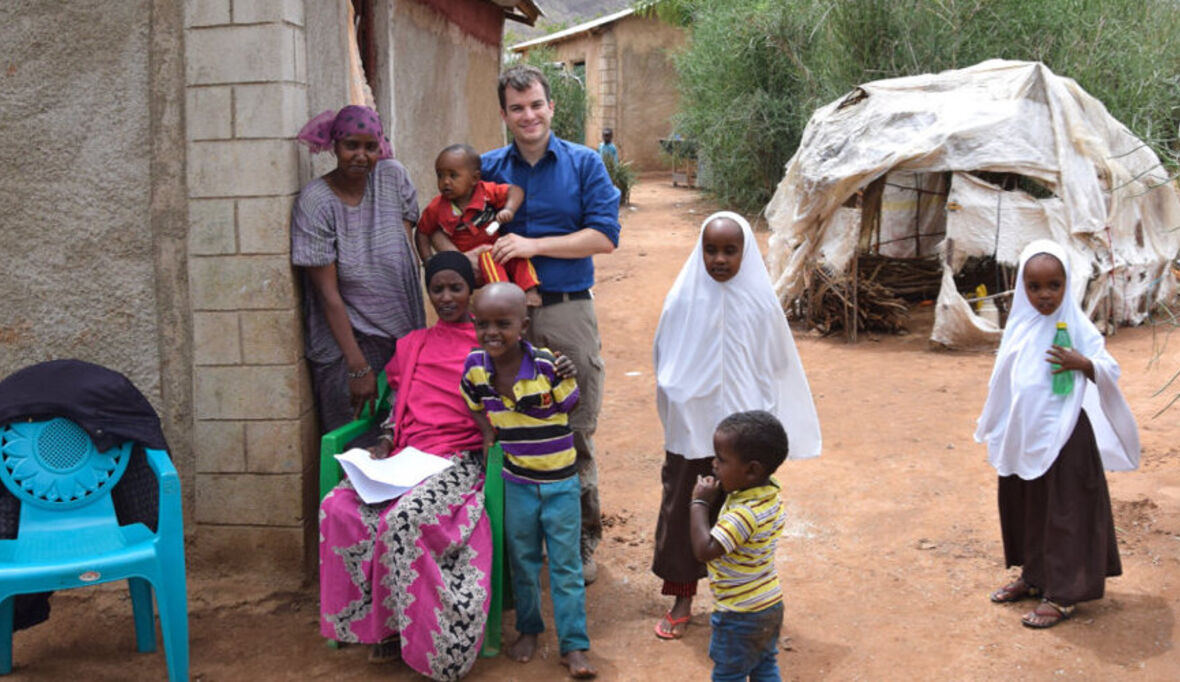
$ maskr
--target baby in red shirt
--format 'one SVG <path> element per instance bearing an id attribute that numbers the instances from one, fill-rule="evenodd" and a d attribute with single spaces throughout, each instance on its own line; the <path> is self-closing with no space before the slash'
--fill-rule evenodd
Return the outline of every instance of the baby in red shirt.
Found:
<path id="1" fill-rule="evenodd" d="M 480 180 L 480 156 L 469 144 L 454 144 L 440 151 L 435 164 L 439 193 L 423 211 L 418 222 L 416 245 L 423 262 L 430 257 L 432 245 L 436 251 L 456 249 L 465 252 L 494 242 L 499 225 L 511 221 L 524 199 L 524 192 L 520 187 L 509 184 L 497 184 Z M 480 270 L 484 283 L 511 281 L 525 291 L 528 305 L 534 307 L 541 305 L 537 276 L 530 259 L 518 258 L 499 264 L 494 261 L 489 250 L 479 255 Z"/>

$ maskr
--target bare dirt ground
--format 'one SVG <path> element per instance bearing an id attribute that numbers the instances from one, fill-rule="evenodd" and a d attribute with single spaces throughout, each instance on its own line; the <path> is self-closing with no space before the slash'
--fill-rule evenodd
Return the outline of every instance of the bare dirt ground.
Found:
<path id="1" fill-rule="evenodd" d="M 854 345 L 796 330 L 796 338 L 817 403 L 824 434 L 824 454 L 816 460 L 786 464 L 779 472 L 792 520 L 777 557 L 786 597 L 786 632 L 790 646 L 778 658 L 786 680 L 1180 679 L 1180 655 L 1173 644 L 1180 597 L 1180 405 L 1154 420 L 1169 396 L 1151 396 L 1180 366 L 1180 338 L 1174 338 L 1156 363 L 1151 362 L 1163 339 L 1150 328 L 1124 329 L 1107 343 L 1123 367 L 1122 387 L 1140 423 L 1144 460 L 1138 472 L 1108 475 L 1125 575 L 1108 581 L 1106 599 L 1082 605 L 1073 620 L 1047 632 L 1024 629 L 1017 619 L 1031 604 L 996 606 L 986 595 L 1005 581 L 995 504 L 995 476 L 971 435 L 986 392 L 992 354 L 935 351 L 928 348 L 929 313 L 917 310 L 909 335 L 873 338 Z M 587 592 L 593 658 L 604 680 L 703 680 L 709 677 L 707 597 L 699 599 L 687 637 L 674 643 L 656 640 L 651 628 L 669 604 L 649 570 L 662 460 L 662 433 L 655 410 L 650 348 L 663 297 L 693 245 L 701 219 L 714 208 L 690 189 L 671 187 L 665 176 L 646 178 L 633 193 L 634 206 L 625 212 L 622 246 L 612 255 L 598 258 L 597 302 L 608 374 L 606 399 L 597 438 L 607 534 L 599 552 L 600 578 Z M 198 680 L 422 680 L 399 663 L 368 666 L 364 646 L 330 650 L 318 635 L 315 586 L 276 584 L 270 576 L 224 576 L 197 568 L 190 579 L 192 674 Z M 59 593 L 50 622 L 15 637 L 16 680 L 116 680 L 165 678 L 163 654 L 135 655 L 129 605 L 120 590 Z M 543 635 L 540 657 L 524 667 L 502 658 L 479 660 L 469 680 L 564 680 L 552 631 Z M 504 630 L 512 634 L 510 612 Z"/>

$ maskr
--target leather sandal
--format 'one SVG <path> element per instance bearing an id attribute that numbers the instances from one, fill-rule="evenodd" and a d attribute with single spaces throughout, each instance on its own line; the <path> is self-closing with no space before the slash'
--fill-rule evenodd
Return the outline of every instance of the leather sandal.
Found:
<path id="1" fill-rule="evenodd" d="M 1064 606 L 1044 598 L 1036 609 L 1022 616 L 1021 623 L 1027 627 L 1037 629 L 1045 629 L 1053 627 L 1062 622 L 1071 618 L 1075 609 L 1075 605 Z M 1052 611 L 1042 609 L 1046 606 Z"/>
<path id="2" fill-rule="evenodd" d="M 989 599 L 994 603 L 1012 603 L 1021 601 L 1025 599 L 1040 597 L 1041 593 L 1039 588 L 1028 585 L 1022 578 L 1018 578 L 999 589 L 991 593 Z"/>

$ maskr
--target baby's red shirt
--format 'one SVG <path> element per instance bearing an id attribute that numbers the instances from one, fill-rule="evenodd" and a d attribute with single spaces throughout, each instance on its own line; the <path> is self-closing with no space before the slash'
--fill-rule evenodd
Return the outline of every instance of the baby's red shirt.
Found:
<path id="1" fill-rule="evenodd" d="M 481 245 L 492 243 L 495 239 L 484 231 L 484 225 L 493 221 L 495 216 L 478 226 L 473 223 L 487 207 L 491 207 L 495 212 L 505 207 L 511 185 L 494 183 L 485 181 L 478 181 L 475 186 L 470 201 L 460 216 L 455 216 L 451 202 L 437 195 L 422 212 L 417 226 L 420 233 L 429 235 L 441 227 L 459 250 L 466 251 Z"/>

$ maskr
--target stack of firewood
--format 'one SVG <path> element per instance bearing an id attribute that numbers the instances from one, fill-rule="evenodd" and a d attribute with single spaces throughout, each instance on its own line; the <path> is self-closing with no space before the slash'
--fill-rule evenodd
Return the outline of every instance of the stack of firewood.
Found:
<path id="1" fill-rule="evenodd" d="M 941 285 L 942 265 L 938 256 L 904 259 L 887 257 L 874 254 L 860 254 L 858 258 L 858 268 L 860 279 L 872 280 L 888 289 L 895 295 L 911 302 L 936 299 Z"/>
<path id="2" fill-rule="evenodd" d="M 892 259 L 874 255 L 863 255 L 858 258 L 855 297 L 853 292 L 851 272 L 833 276 L 822 267 L 816 269 L 810 285 L 801 298 L 800 307 L 811 326 L 826 335 L 842 330 L 848 331 L 851 321 L 855 318 L 856 330 L 895 333 L 908 329 L 908 300 L 920 300 L 936 297 L 941 275 L 937 259 Z"/>

